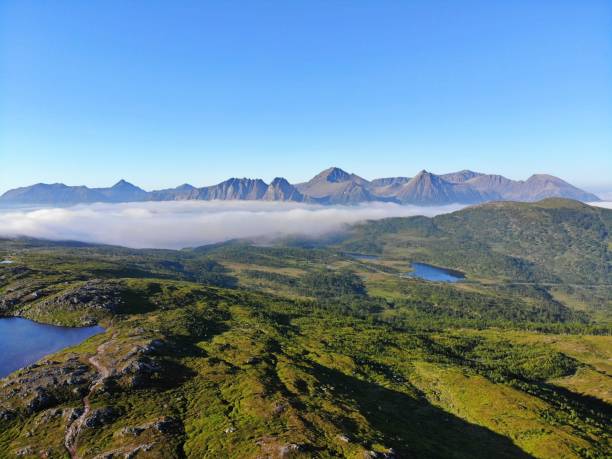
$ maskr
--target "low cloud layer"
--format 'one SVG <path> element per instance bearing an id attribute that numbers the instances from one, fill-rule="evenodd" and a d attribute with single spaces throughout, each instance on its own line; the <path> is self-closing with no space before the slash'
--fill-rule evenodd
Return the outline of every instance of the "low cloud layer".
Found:
<path id="1" fill-rule="evenodd" d="M 593 206 L 606 208 L 608 209 L 612 209 L 612 201 L 601 201 L 597 202 L 589 203 L 588 204 Z"/>
<path id="2" fill-rule="evenodd" d="M 461 209 L 459 205 L 432 207 L 403 206 L 387 203 L 375 203 L 356 206 L 318 206 L 288 203 L 276 203 L 235 201 L 231 202 L 182 201 L 178 202 L 159 202 L 81 205 L 66 208 L 18 209 L 0 209 L 0 237 L 25 236 L 55 240 L 72 240 L 119 245 L 135 248 L 168 248 L 173 249 L 203 245 L 238 238 L 255 238 L 291 235 L 319 236 L 340 230 L 346 225 L 370 219 L 379 219 L 388 217 L 421 215 L 432 216 Z"/>

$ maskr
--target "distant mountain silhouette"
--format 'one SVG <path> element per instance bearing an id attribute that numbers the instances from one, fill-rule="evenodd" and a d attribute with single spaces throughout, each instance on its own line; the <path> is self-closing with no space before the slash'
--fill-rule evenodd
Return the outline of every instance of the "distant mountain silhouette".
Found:
<path id="1" fill-rule="evenodd" d="M 469 180 L 479 176 L 485 175 L 485 174 L 468 170 L 462 170 L 457 172 L 444 174 L 439 176 L 444 180 L 454 183 L 463 183 Z"/>
<path id="2" fill-rule="evenodd" d="M 110 202 L 120 202 L 143 201 L 148 199 L 148 193 L 142 189 L 122 179 L 110 188 L 95 188 L 92 190 L 102 195 Z"/>
<path id="3" fill-rule="evenodd" d="M 187 184 L 174 188 L 148 192 L 124 180 L 108 188 L 89 188 L 85 186 L 68 186 L 60 183 L 52 184 L 40 184 L 9 190 L 0 197 L 0 202 L 14 204 L 39 204 L 68 205 L 81 203 L 191 200 L 251 200 L 284 201 L 314 203 L 325 205 L 340 204 L 349 205 L 375 201 L 422 205 L 441 205 L 455 203 L 470 204 L 497 200 L 510 201 L 534 201 L 554 197 L 573 199 L 587 202 L 600 200 L 597 196 L 582 190 L 554 176 L 543 174 L 533 175 L 524 181 L 514 181 L 499 175 L 487 174 L 466 170 L 440 175 L 423 170 L 414 177 L 394 177 L 380 178 L 370 181 L 336 167 L 331 167 L 321 172 L 307 182 L 293 185 L 281 177 L 277 177 L 269 185 L 260 179 L 232 178 L 218 184 L 200 188 Z"/>
<path id="4" fill-rule="evenodd" d="M 296 185 L 296 187 L 301 193 L 314 199 L 323 204 L 356 204 L 362 202 L 373 201 L 377 198 L 370 192 L 370 183 L 366 180 L 354 174 L 350 174 L 337 167 L 333 167 L 323 171 L 307 182 Z"/>
<path id="5" fill-rule="evenodd" d="M 397 199 L 402 203 L 406 203 L 424 205 L 440 205 L 452 203 L 461 203 L 470 204 L 484 201 L 481 193 L 461 183 L 452 183 L 445 180 L 438 176 L 423 170 L 399 189 L 396 195 Z"/>

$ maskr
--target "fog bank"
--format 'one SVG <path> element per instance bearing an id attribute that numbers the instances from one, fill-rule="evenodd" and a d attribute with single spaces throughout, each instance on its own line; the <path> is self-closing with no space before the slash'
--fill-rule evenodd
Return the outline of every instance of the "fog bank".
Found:
<path id="1" fill-rule="evenodd" d="M 600 201 L 598 202 L 586 203 L 592 206 L 600 207 L 610 209 L 612 209 L 612 201 Z"/>
<path id="2" fill-rule="evenodd" d="M 249 201 L 175 201 L 161 202 L 79 205 L 65 208 L 15 209 L 0 209 L 0 236 L 6 237 L 23 236 L 56 240 L 71 240 L 119 245 L 135 248 L 165 248 L 174 249 L 197 246 L 239 238 L 255 238 L 294 235 L 319 236 L 340 230 L 348 224 L 366 220 L 391 217 L 421 215 L 432 216 L 457 210 L 466 206 L 454 205 L 435 207 L 422 207 L 384 203 L 372 203 L 355 206 L 321 206 L 291 203 Z"/>

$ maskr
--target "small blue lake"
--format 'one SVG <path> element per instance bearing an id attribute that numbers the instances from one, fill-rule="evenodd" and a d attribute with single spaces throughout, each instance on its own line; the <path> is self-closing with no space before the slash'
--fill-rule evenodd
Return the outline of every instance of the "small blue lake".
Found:
<path id="1" fill-rule="evenodd" d="M 445 269 L 422 263 L 412 263 L 411 266 L 414 270 L 407 274 L 412 277 L 416 277 L 430 281 L 455 283 L 464 280 L 464 276 L 458 272 Z"/>
<path id="2" fill-rule="evenodd" d="M 99 326 L 76 328 L 55 326 L 37 323 L 23 318 L 0 318 L 0 379 L 16 370 L 32 364 L 46 355 L 51 354 L 67 347 L 77 344 L 94 335 L 103 332 L 103 328 Z"/>

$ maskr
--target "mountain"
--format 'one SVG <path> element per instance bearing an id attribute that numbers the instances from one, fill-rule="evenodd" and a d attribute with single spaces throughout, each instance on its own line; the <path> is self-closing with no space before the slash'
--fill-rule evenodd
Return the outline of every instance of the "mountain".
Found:
<path id="1" fill-rule="evenodd" d="M 401 186 L 409 182 L 411 178 L 405 177 L 388 177 L 386 178 L 382 178 L 371 180 L 370 184 L 372 191 L 378 197 L 387 199 L 392 198 L 396 195 Z"/>
<path id="2" fill-rule="evenodd" d="M 56 205 L 86 203 L 105 201 L 106 197 L 96 191 L 83 186 L 68 186 L 60 183 L 48 184 L 39 183 L 31 186 L 18 188 L 6 192 L 0 197 L 0 201 L 9 203 L 24 204 L 51 204 Z"/>
<path id="3" fill-rule="evenodd" d="M 262 198 L 263 200 L 272 201 L 288 201 L 303 202 L 305 199 L 304 195 L 299 192 L 296 187 L 292 185 L 284 178 L 277 177 L 269 184 L 267 189 Z"/>
<path id="4" fill-rule="evenodd" d="M 558 197 L 590 202 L 599 201 L 598 197 L 551 175 L 537 174 L 524 181 L 514 181 L 499 175 L 487 174 L 466 170 L 439 175 L 424 171 L 412 178 L 402 176 L 379 178 L 371 181 L 333 166 L 321 172 L 307 182 L 293 185 L 283 178 L 278 177 L 269 184 L 260 179 L 232 178 L 216 185 L 199 188 L 186 184 L 173 188 L 148 192 L 124 180 L 108 188 L 89 188 L 85 186 L 67 186 L 63 184 L 39 184 L 7 191 L 0 198 L 0 202 L 14 204 L 39 204 L 68 205 L 77 203 L 192 200 L 255 200 L 304 202 L 328 205 L 338 204 L 349 205 L 374 201 L 421 205 L 468 204 L 498 200 L 531 202 L 550 197 Z"/>
<path id="5" fill-rule="evenodd" d="M 441 178 L 449 182 L 454 183 L 463 183 L 469 180 L 479 176 L 486 175 L 481 173 L 468 170 L 462 170 L 457 172 L 444 174 L 440 175 Z"/>
<path id="6" fill-rule="evenodd" d="M 600 199 L 594 194 L 583 191 L 560 179 L 551 175 L 541 174 L 532 175 L 527 181 L 514 181 L 499 175 L 482 174 L 467 180 L 465 184 L 487 196 L 488 200 L 496 199 L 501 200 L 521 201 L 532 202 L 541 200 L 546 198 L 557 197 L 571 199 L 588 202 L 596 202 Z"/>
<path id="7" fill-rule="evenodd" d="M 440 205 L 452 203 L 475 203 L 483 201 L 482 196 L 479 192 L 463 184 L 457 184 L 449 182 L 434 174 L 423 170 L 404 185 L 397 192 L 396 197 L 400 202 L 405 204 L 432 205 Z"/>
<path id="8" fill-rule="evenodd" d="M 439 266 L 445 266 L 478 277 L 488 278 L 496 276 L 527 282 L 539 281 L 552 283 L 601 284 L 605 287 L 612 282 L 612 210 L 587 205 L 577 201 L 560 198 L 550 198 L 536 202 L 492 202 L 471 206 L 459 211 L 430 218 L 422 217 L 397 218 L 370 222 L 357 226 L 341 247 L 345 251 L 393 256 L 400 246 L 405 257 Z"/>
<path id="9" fill-rule="evenodd" d="M 556 177 L 545 174 L 537 174 L 531 176 L 526 182 L 519 182 L 514 192 L 503 198 L 505 199 L 521 201 L 536 201 L 547 198 L 554 197 L 559 197 L 589 202 L 600 200 L 594 194 L 583 191 Z"/>
<path id="10" fill-rule="evenodd" d="M 373 201 L 378 199 L 370 190 L 370 183 L 366 180 L 354 174 L 350 174 L 337 167 L 333 167 L 323 171 L 307 182 L 296 185 L 296 188 L 302 193 L 315 199 L 324 204 L 354 204 L 366 201 Z"/>
<path id="11" fill-rule="evenodd" d="M 510 180 L 500 175 L 484 174 L 483 175 L 479 175 L 467 180 L 465 183 L 472 188 L 484 195 L 486 195 L 492 200 L 502 200 L 504 196 L 509 196 L 517 186 L 517 182 Z"/>
<path id="12" fill-rule="evenodd" d="M 209 200 L 257 200 L 262 199 L 268 188 L 265 182 L 260 179 L 236 178 L 232 178 L 214 186 L 201 188 L 196 199 Z"/>
<path id="13" fill-rule="evenodd" d="M 184 184 L 175 188 L 159 190 L 152 191 L 149 195 L 149 199 L 155 201 L 163 201 L 184 200 L 188 200 L 197 199 L 199 189 L 189 184 Z"/>
<path id="14" fill-rule="evenodd" d="M 109 188 L 89 188 L 85 186 L 69 186 L 60 183 L 50 184 L 45 184 L 41 183 L 27 187 L 19 188 L 13 190 L 9 190 L 0 197 L 0 201 L 22 204 L 48 204 L 59 205 L 83 203 L 104 202 L 123 202 L 142 201 L 148 199 L 148 193 L 140 188 L 135 186 L 124 180 L 121 180 Z"/>
<path id="15" fill-rule="evenodd" d="M 120 202 L 143 201 L 148 199 L 148 193 L 144 190 L 122 179 L 110 188 L 95 188 L 91 190 L 105 197 L 105 201 L 114 202 Z"/>

